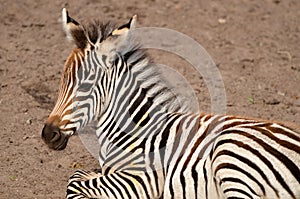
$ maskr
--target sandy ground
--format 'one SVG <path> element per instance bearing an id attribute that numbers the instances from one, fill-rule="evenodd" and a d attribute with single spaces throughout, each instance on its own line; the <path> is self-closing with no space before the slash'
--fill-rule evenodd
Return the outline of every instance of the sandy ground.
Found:
<path id="1" fill-rule="evenodd" d="M 122 1 L 95 0 L 87 1 L 68 1 L 62 2 L 57 0 L 46 3 L 38 0 L 10 1 L 0 0 L 0 136 L 0 170 L 0 198 L 64 198 L 68 178 L 78 167 L 90 170 L 98 167 L 97 160 L 92 157 L 84 147 L 78 137 L 71 139 L 67 148 L 60 152 L 49 150 L 39 137 L 43 124 L 54 105 L 59 85 L 60 76 L 64 62 L 72 48 L 72 44 L 68 43 L 61 28 L 60 17 L 62 7 L 67 7 L 73 17 L 81 21 L 92 19 L 111 20 L 121 23 L 125 22 L 134 14 L 139 14 L 139 27 L 145 27 L 149 26 L 170 28 L 186 34 L 198 41 L 211 55 L 222 75 L 226 90 L 227 102 L 227 113 L 267 119 L 292 122 L 300 124 L 300 17 L 300 1 L 296 0 L 229 0 L 224 2 L 220 0 L 206 1 L 186 0 L 162 1 L 154 0 L 138 1 L 134 0 Z M 153 52 L 154 57 L 163 63 L 173 67 L 187 78 L 194 89 L 199 100 L 201 110 L 206 112 L 210 111 L 210 98 L 202 78 L 189 70 L 190 66 L 179 61 L 172 55 Z"/>

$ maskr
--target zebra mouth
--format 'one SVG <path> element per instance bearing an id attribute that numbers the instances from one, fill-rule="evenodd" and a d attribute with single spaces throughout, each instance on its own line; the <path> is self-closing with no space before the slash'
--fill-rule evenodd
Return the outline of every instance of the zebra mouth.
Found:
<path id="1" fill-rule="evenodd" d="M 54 141 L 49 141 L 51 142 L 47 143 L 49 147 L 50 148 L 56 150 L 64 150 L 66 148 L 68 141 L 68 136 L 67 138 L 64 134 L 60 133 L 59 132 L 59 137 L 58 139 Z"/>
<path id="2" fill-rule="evenodd" d="M 59 139 L 56 140 L 52 142 L 47 143 L 49 147 L 50 148 L 56 150 L 64 150 L 66 148 L 68 141 L 68 136 L 67 138 L 64 134 L 60 133 L 59 134 Z"/>
<path id="3" fill-rule="evenodd" d="M 68 138 L 66 138 L 62 140 L 61 143 L 56 146 L 53 147 L 54 150 L 64 150 L 66 147 L 68 142 Z"/>

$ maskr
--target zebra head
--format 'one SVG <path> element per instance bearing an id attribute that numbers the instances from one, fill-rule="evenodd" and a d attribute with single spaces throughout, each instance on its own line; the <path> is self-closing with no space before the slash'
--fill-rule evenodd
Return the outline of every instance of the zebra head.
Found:
<path id="1" fill-rule="evenodd" d="M 58 98 L 54 108 L 46 122 L 42 131 L 42 138 L 49 147 L 56 150 L 62 150 L 66 147 L 69 137 L 82 128 L 95 118 L 99 118 L 105 109 L 106 104 L 109 100 L 109 95 L 110 79 L 117 78 L 112 74 L 120 74 L 120 71 L 114 72 L 117 59 L 123 59 L 119 52 L 126 52 L 126 48 L 129 48 L 127 44 L 132 30 L 135 26 L 136 16 L 132 17 L 128 23 L 118 27 L 110 23 L 104 24 L 98 22 L 94 22 L 85 26 L 80 24 L 69 16 L 67 11 L 63 8 L 62 15 L 63 28 L 65 31 L 68 39 L 75 43 L 75 47 L 65 63 L 60 85 Z M 119 66 L 118 70 L 121 70 Z"/>

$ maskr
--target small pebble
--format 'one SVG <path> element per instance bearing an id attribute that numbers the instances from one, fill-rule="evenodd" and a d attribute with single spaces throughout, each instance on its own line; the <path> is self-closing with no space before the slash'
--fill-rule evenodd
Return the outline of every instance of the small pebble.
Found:
<path id="1" fill-rule="evenodd" d="M 280 104 L 280 101 L 276 99 L 273 99 L 266 101 L 265 104 L 270 105 L 276 105 Z"/>
<path id="2" fill-rule="evenodd" d="M 285 93 L 281 92 L 282 91 L 277 91 L 277 94 L 283 96 L 285 96 Z"/>
<path id="3" fill-rule="evenodd" d="M 223 18 L 219 18 L 218 21 L 218 23 L 223 24 L 227 23 L 226 22 L 226 19 Z"/>
<path id="4" fill-rule="evenodd" d="M 23 140 L 27 140 L 29 137 L 30 136 L 25 136 L 24 135 Z"/>

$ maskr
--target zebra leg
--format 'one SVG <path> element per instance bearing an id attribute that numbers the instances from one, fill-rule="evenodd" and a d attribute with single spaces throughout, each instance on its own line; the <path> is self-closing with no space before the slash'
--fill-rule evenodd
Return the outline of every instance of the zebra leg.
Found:
<path id="1" fill-rule="evenodd" d="M 74 172 L 74 173 L 69 179 L 67 190 L 67 194 L 66 198 L 69 199 L 79 199 L 92 198 L 88 196 L 90 195 L 82 191 L 81 186 L 83 185 L 90 180 L 98 178 L 102 176 L 102 175 L 99 171 L 99 173 L 81 170 L 78 170 Z"/>
<path id="2" fill-rule="evenodd" d="M 153 192 L 153 187 L 150 186 L 150 182 L 147 180 L 145 172 L 141 171 L 120 171 L 111 173 L 104 175 L 98 173 L 90 172 L 79 170 L 74 173 L 70 178 L 67 189 L 67 199 L 99 198 L 103 199 L 114 198 L 126 198 L 130 199 L 141 198 L 157 198 Z"/>
<path id="3" fill-rule="evenodd" d="M 73 175 L 69 178 L 69 183 L 73 181 L 84 181 L 88 180 L 102 176 L 103 175 L 99 172 L 94 172 L 82 170 L 78 170 L 76 171 L 75 171 Z"/>

